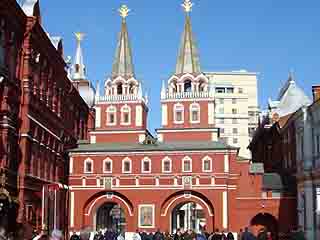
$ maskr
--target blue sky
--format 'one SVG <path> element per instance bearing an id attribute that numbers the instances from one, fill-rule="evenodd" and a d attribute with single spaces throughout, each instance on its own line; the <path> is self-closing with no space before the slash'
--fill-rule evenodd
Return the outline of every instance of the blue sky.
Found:
<path id="1" fill-rule="evenodd" d="M 294 70 L 296 81 L 311 96 L 311 85 L 320 83 L 319 73 L 320 69 L 320 1 L 314 0 L 303 1 L 281 0 L 267 0 L 263 1 L 251 0 L 226 0 L 222 1 L 208 0 L 193 0 L 194 4 L 192 15 L 193 32 L 197 41 L 200 54 L 201 66 L 203 71 L 224 71 L 244 69 L 255 72 L 259 72 L 259 105 L 265 107 L 268 97 L 276 97 L 278 90 L 287 77 L 290 69 Z M 167 80 L 174 71 L 181 34 L 183 30 L 184 16 L 180 5 L 183 0 L 128 0 L 124 1 L 112 0 L 59 0 L 49 1 L 41 0 L 41 6 L 42 18 L 45 29 L 52 35 L 58 35 L 63 37 L 65 55 L 74 55 L 75 49 L 75 43 L 74 32 L 79 31 L 86 33 L 86 37 L 82 45 L 83 47 L 88 76 L 94 84 L 98 79 L 102 83 L 110 73 L 116 45 L 117 36 L 120 29 L 120 19 L 117 10 L 121 4 L 127 4 L 132 11 L 128 19 L 128 26 L 133 52 L 136 77 L 143 82 L 145 90 L 149 92 L 150 100 L 149 129 L 153 129 L 160 126 L 160 90 L 162 80 Z"/>

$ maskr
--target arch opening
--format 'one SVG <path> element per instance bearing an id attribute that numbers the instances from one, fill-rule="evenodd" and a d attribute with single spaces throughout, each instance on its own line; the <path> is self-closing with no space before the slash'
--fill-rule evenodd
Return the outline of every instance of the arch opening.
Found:
<path id="1" fill-rule="evenodd" d="M 126 227 L 126 217 L 124 209 L 118 204 L 114 202 L 106 202 L 100 206 L 97 210 L 95 217 L 95 227 L 96 231 L 105 230 L 112 230 L 115 232 L 124 232 Z"/>
<path id="2" fill-rule="evenodd" d="M 191 92 L 192 90 L 192 85 L 191 80 L 185 80 L 184 83 L 184 92 Z"/>
<path id="3" fill-rule="evenodd" d="M 253 227 L 254 231 L 257 235 L 261 234 L 262 231 L 267 232 L 271 232 L 272 236 L 276 237 L 278 234 L 278 222 L 276 218 L 272 215 L 268 213 L 259 213 L 251 219 L 250 224 Z"/>
<path id="4" fill-rule="evenodd" d="M 198 233 L 205 229 L 206 224 L 207 226 L 207 221 L 205 213 L 205 211 L 201 205 L 193 201 L 187 201 L 179 204 L 175 207 L 173 209 L 171 215 L 171 228 L 173 232 L 175 232 L 179 229 L 184 230 L 184 231 L 191 230 Z"/>

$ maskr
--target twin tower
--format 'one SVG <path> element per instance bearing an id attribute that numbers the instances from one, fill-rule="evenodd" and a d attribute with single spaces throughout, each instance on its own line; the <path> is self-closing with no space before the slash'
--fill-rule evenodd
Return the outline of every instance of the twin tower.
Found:
<path id="1" fill-rule="evenodd" d="M 71 77 L 78 86 L 79 91 L 88 104 L 94 107 L 96 112 L 95 121 L 95 128 L 90 134 L 90 143 L 109 142 L 137 142 L 146 144 L 151 143 L 186 141 L 218 141 L 219 131 L 215 126 L 215 109 L 214 92 L 210 87 L 208 78 L 201 71 L 198 51 L 193 37 L 190 14 L 193 3 L 189 0 L 185 0 L 182 6 L 186 12 L 185 23 L 175 73 L 167 82 L 162 84 L 161 95 L 162 127 L 157 130 L 157 138 L 153 137 L 147 128 L 148 98 L 143 96 L 141 83 L 135 76 L 131 49 L 126 20 L 130 10 L 124 4 L 119 10 L 122 19 L 120 35 L 118 41 L 111 76 L 104 82 L 104 96 L 100 95 L 99 85 L 95 93 L 85 86 L 89 86 L 85 74 L 85 68 L 80 43 L 83 35 L 77 33 L 77 50 L 74 64 L 72 70 Z"/>

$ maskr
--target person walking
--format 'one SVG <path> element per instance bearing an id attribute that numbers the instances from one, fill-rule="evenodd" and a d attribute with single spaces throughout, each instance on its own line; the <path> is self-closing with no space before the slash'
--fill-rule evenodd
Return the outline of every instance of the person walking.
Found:
<path id="1" fill-rule="evenodd" d="M 250 232 L 248 227 L 246 227 L 245 230 L 242 235 L 241 240 L 257 240 L 257 238 Z"/>
<path id="2" fill-rule="evenodd" d="M 234 236 L 232 232 L 228 232 L 227 236 L 227 240 L 234 240 Z"/>
<path id="3" fill-rule="evenodd" d="M 80 240 L 80 236 L 77 235 L 76 232 L 73 232 L 72 237 L 71 235 L 70 240 Z"/>

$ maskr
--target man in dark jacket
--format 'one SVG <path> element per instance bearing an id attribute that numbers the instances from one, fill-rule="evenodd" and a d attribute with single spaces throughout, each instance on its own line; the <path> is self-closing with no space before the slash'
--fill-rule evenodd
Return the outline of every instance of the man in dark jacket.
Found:
<path id="1" fill-rule="evenodd" d="M 80 237 L 75 233 L 77 232 L 73 232 L 73 234 L 70 238 L 70 240 L 80 240 Z"/>

